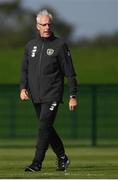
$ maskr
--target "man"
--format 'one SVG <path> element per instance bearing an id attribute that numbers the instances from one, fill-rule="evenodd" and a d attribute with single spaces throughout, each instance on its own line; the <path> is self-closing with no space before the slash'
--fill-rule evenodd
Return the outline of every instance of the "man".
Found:
<path id="1" fill-rule="evenodd" d="M 37 22 L 36 26 L 38 31 L 38 37 L 30 41 L 27 45 L 25 49 L 24 58 L 22 69 L 21 83 L 20 87 L 21 89 L 20 96 L 21 100 L 28 100 L 31 96 L 31 99 L 35 108 L 37 116 L 39 120 L 39 129 L 38 138 L 37 142 L 35 155 L 33 160 L 31 164 L 25 168 L 25 171 L 40 171 L 42 167 L 42 163 L 44 159 L 46 151 L 50 143 L 52 148 L 58 159 L 57 170 L 64 171 L 68 166 L 70 162 L 65 152 L 63 144 L 61 140 L 53 126 L 56 115 L 60 102 L 62 102 L 64 83 L 64 75 L 68 78 L 70 98 L 69 96 L 69 106 L 70 110 L 74 110 L 77 105 L 76 95 L 77 91 L 77 86 L 74 69 L 72 63 L 71 56 L 67 46 L 62 40 L 54 36 L 53 32 L 51 30 L 52 23 L 53 19 L 51 14 L 47 10 L 43 10 L 38 13 L 36 20 Z"/>

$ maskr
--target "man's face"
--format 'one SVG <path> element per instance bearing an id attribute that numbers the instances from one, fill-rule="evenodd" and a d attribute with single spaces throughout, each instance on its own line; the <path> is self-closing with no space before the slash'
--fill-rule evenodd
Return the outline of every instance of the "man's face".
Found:
<path id="1" fill-rule="evenodd" d="M 40 22 L 37 22 L 37 28 L 41 36 L 41 37 L 48 38 L 51 34 L 51 21 L 49 17 L 50 16 L 41 16 L 40 18 Z"/>

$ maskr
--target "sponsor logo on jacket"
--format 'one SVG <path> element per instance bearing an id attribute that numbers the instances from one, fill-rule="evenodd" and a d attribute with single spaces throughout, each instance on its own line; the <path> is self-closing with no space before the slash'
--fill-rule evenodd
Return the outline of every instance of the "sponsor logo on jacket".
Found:
<path id="1" fill-rule="evenodd" d="M 31 57 L 35 57 L 36 52 L 37 50 L 37 46 L 33 46 L 33 48 L 31 52 Z"/>

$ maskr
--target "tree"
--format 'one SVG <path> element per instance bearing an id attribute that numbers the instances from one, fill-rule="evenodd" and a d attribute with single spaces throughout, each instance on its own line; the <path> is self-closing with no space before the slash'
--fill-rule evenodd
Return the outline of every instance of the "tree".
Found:
<path id="1" fill-rule="evenodd" d="M 20 0 L 5 0 L 1 3 L 0 4 L 0 18 L 1 16 L 0 23 L 3 25 L 1 26 L 0 27 L 0 46 L 4 47 L 9 46 L 13 46 L 15 47 L 25 45 L 28 40 L 32 38 L 36 33 L 35 22 L 36 24 L 36 12 L 34 13 L 33 11 L 24 9 L 20 6 Z M 57 35 L 59 35 L 67 41 L 71 40 L 70 39 L 70 36 L 73 30 L 73 27 L 68 23 L 60 19 L 54 10 L 48 7 L 43 8 L 41 9 L 46 9 L 53 14 L 54 18 L 54 31 L 55 31 Z"/>
<path id="2" fill-rule="evenodd" d="M 0 23 L 3 25 L 1 26 L 0 27 L 0 46 L 4 47 L 7 46 L 15 46 L 15 47 L 24 45 L 32 36 L 33 32 L 33 26 L 32 26 L 34 21 L 33 16 L 34 18 L 34 13 L 30 11 L 22 9 L 20 5 L 20 0 L 11 0 L 7 1 L 3 1 L 2 3 L 0 3 Z"/>

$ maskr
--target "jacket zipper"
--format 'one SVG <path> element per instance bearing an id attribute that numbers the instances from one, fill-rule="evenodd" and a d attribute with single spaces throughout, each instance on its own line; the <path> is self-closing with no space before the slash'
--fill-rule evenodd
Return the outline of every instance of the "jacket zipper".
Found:
<path id="1" fill-rule="evenodd" d="M 41 68 L 42 56 L 44 48 L 44 40 L 41 47 L 41 49 L 39 59 L 39 100 L 40 98 L 40 82 L 41 72 Z"/>
<path id="2" fill-rule="evenodd" d="M 40 68 L 42 57 L 44 47 L 44 43 L 43 41 L 40 54 L 39 59 L 39 71 L 40 73 Z"/>

